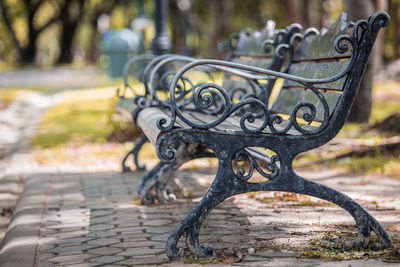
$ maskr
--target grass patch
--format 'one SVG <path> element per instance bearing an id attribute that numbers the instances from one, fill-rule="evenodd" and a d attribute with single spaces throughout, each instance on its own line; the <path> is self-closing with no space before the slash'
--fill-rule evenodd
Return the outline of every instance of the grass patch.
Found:
<path id="1" fill-rule="evenodd" d="M 308 259 L 319 259 L 329 261 L 357 260 L 364 259 L 378 259 L 385 262 L 400 263 L 400 241 L 398 232 L 394 232 L 391 234 L 393 243 L 392 247 L 384 249 L 381 248 L 381 244 L 376 236 L 371 236 L 368 246 L 366 248 L 354 249 L 344 249 L 344 243 L 348 241 L 354 241 L 356 238 L 357 228 L 353 225 L 332 225 L 334 228 L 330 231 L 314 231 L 305 233 L 299 232 L 291 232 L 291 238 L 287 239 L 282 239 L 279 243 L 271 244 L 271 248 L 278 251 L 281 250 L 287 250 L 297 252 L 299 258 Z"/>
<path id="2" fill-rule="evenodd" d="M 66 93 L 63 96 L 64 101 L 48 110 L 39 125 L 37 134 L 32 141 L 34 147 L 43 149 L 46 148 L 55 148 L 65 144 L 69 144 L 80 145 L 88 143 L 106 143 L 106 138 L 111 132 L 108 116 L 110 108 L 110 102 L 114 94 L 108 90 L 80 90 Z M 91 96 L 95 97 L 92 100 Z"/>
<path id="3" fill-rule="evenodd" d="M 62 102 L 54 106 L 47 111 L 38 126 L 36 136 L 32 139 L 32 143 L 35 161 L 43 165 L 63 163 L 71 164 L 77 166 L 94 166 L 101 165 L 108 166 L 112 165 L 111 169 L 119 168 L 122 158 L 132 147 L 132 142 L 121 144 L 108 142 L 107 139 L 113 131 L 124 130 L 129 127 L 133 128 L 131 122 L 127 121 L 114 121 L 114 106 L 117 98 L 115 96 L 115 88 L 108 88 L 106 89 L 91 89 L 68 91 L 61 94 Z M 155 151 L 151 144 L 145 144 L 140 154 L 140 162 L 149 165 L 154 165 L 156 160 Z"/>

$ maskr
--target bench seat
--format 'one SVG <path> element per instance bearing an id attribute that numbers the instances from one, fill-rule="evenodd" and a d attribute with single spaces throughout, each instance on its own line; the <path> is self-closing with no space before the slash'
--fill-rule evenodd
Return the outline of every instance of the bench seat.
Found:
<path id="1" fill-rule="evenodd" d="M 162 132 L 157 126 L 157 121 L 161 119 L 170 120 L 171 112 L 168 110 L 161 109 L 154 107 L 150 107 L 139 112 L 136 123 L 154 146 Z M 240 116 L 232 116 L 223 121 L 218 125 L 208 129 L 208 130 L 231 134 L 243 132 L 240 125 Z M 193 111 L 187 111 L 183 111 L 185 117 L 196 123 L 203 124 L 215 120 L 215 116 Z M 176 129 L 188 129 L 193 128 L 177 117 L 174 127 Z M 302 134 L 292 127 L 285 135 L 292 136 L 298 136 Z M 261 119 L 257 120 L 250 126 L 247 127 L 254 130 L 262 125 Z M 302 127 L 307 130 L 311 131 L 317 128 L 311 125 L 304 124 Z M 276 129 L 279 131 L 284 129 L 285 121 L 281 124 L 276 125 Z M 268 126 L 262 132 L 262 134 L 273 134 Z"/>

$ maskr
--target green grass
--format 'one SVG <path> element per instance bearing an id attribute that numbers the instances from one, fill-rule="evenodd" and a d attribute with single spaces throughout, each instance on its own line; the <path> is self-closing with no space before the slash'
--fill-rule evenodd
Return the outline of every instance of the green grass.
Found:
<path id="1" fill-rule="evenodd" d="M 95 90 L 90 93 L 88 90 L 79 90 L 67 93 L 63 95 L 67 99 L 63 102 L 49 109 L 42 120 L 39 125 L 37 135 L 32 139 L 33 146 L 41 149 L 48 148 L 53 148 L 68 144 L 80 145 L 90 143 L 105 143 L 107 136 L 111 133 L 112 127 L 109 121 L 109 113 L 111 108 L 111 104 L 113 92 L 110 92 L 110 90 Z M 95 99 L 91 99 L 90 94 L 92 94 Z M 105 97 L 98 97 L 105 93 Z"/>

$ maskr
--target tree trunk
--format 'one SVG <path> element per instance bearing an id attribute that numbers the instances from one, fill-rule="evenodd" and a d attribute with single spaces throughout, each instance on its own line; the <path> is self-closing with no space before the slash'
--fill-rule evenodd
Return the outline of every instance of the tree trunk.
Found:
<path id="1" fill-rule="evenodd" d="M 374 66 L 375 70 L 379 70 L 382 69 L 383 65 L 384 53 L 384 48 L 386 31 L 386 27 L 380 30 L 374 45 L 374 52 L 373 56 Z M 388 11 L 388 4 L 389 6 L 388 0 L 374 0 L 375 2 L 375 10 L 378 11 Z"/>
<path id="2" fill-rule="evenodd" d="M 371 112 L 372 104 L 372 89 L 373 67 L 373 61 L 370 61 L 367 65 L 366 69 L 357 94 L 348 118 L 348 121 L 353 122 L 364 123 L 368 123 Z M 355 21 L 359 19 L 365 19 L 369 17 L 373 12 L 373 6 L 371 0 L 358 1 L 360 0 L 346 0 L 347 10 L 350 20 Z M 370 58 L 374 58 L 372 54 Z"/>
<path id="3" fill-rule="evenodd" d="M 390 6 L 389 8 L 391 11 L 390 15 L 392 19 L 391 23 L 392 23 L 394 34 L 394 56 L 397 60 L 400 56 L 399 50 L 400 44 L 400 20 L 398 15 L 399 9 L 399 1 L 397 0 L 390 0 Z"/>
<path id="4" fill-rule="evenodd" d="M 169 10 L 171 15 L 172 31 L 172 41 L 173 45 L 174 53 L 179 54 L 185 54 L 186 48 L 185 28 L 185 24 L 184 20 L 183 13 L 179 8 L 176 2 L 175 1 L 171 1 L 169 6 Z"/>
<path id="5" fill-rule="evenodd" d="M 63 12 L 61 15 L 61 28 L 62 36 L 61 34 L 60 54 L 57 63 L 71 63 L 73 59 L 73 53 L 72 49 L 74 36 L 80 20 L 82 19 L 82 13 L 84 2 L 84 0 L 80 0 L 78 1 L 66 1 L 63 9 L 62 7 Z M 71 15 L 71 9 L 72 10 L 77 13 Z M 76 7 L 72 9 L 72 5 L 76 5 Z"/>
<path id="6" fill-rule="evenodd" d="M 223 19 L 223 10 L 222 1 L 209 0 L 208 3 L 211 10 L 211 26 L 212 24 L 213 28 L 211 31 L 209 45 L 210 43 L 210 48 L 209 48 L 212 52 L 212 58 L 218 58 L 219 54 L 218 47 L 219 38 L 221 31 L 222 33 Z"/>

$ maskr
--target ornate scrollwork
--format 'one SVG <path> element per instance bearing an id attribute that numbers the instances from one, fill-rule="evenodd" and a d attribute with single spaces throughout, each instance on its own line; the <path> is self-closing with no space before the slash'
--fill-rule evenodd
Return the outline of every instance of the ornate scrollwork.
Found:
<path id="1" fill-rule="evenodd" d="M 238 168 L 235 174 L 238 178 L 242 180 L 247 181 L 253 176 L 255 169 L 259 173 L 264 177 L 270 180 L 274 178 L 278 175 L 279 169 L 277 162 L 279 162 L 279 155 L 274 155 L 270 158 L 270 162 L 267 165 L 267 169 L 269 173 L 265 172 L 258 164 L 251 154 L 245 149 L 241 149 L 236 151 L 234 155 L 233 161 L 240 162 L 248 161 L 248 172 L 243 168 Z"/>

